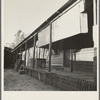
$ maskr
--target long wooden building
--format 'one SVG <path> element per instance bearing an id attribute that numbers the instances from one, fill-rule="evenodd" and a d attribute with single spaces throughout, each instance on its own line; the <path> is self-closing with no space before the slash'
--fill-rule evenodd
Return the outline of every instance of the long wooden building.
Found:
<path id="1" fill-rule="evenodd" d="M 24 63 L 25 67 L 34 69 L 35 68 L 48 69 L 49 72 L 52 72 L 52 69 L 65 69 L 69 72 L 73 73 L 90 73 L 94 75 L 96 81 L 96 77 L 97 67 L 96 65 L 97 61 L 97 14 L 97 0 L 70 0 L 65 4 L 52 15 L 46 20 L 34 31 L 25 39 L 12 50 L 13 56 L 13 63 L 15 63 L 19 56 L 17 55 L 20 54 L 21 54 L 20 59 L 25 62 Z"/>

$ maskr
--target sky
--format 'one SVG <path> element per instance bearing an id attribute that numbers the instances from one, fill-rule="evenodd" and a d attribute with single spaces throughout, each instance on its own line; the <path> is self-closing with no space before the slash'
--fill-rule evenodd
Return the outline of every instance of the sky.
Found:
<path id="1" fill-rule="evenodd" d="M 55 12 L 67 2 L 69 0 L 3 0 L 2 3 L 3 1 L 2 8 L 3 8 L 2 11 L 3 15 L 2 13 L 3 21 L 2 20 L 3 24 L 3 29 L 4 45 L 6 45 L 7 43 L 11 43 L 13 42 L 15 37 L 14 34 L 15 34 L 19 31 L 17 30 L 23 30 L 21 31 L 28 35 L 30 34 L 39 26 Z"/>

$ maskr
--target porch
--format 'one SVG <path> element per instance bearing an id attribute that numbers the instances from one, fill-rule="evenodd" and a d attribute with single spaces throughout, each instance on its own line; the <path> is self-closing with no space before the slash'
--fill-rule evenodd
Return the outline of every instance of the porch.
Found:
<path id="1" fill-rule="evenodd" d="M 64 91 L 64 90 L 71 91 L 96 91 L 96 83 L 95 83 L 92 75 L 90 74 L 84 74 L 84 73 L 82 74 L 78 73 L 74 73 L 68 72 L 66 68 L 64 69 L 62 70 L 64 71 L 58 70 L 60 71 L 53 69 L 52 68 L 52 72 L 48 72 L 48 68 L 40 69 L 42 68 L 37 68 L 31 69 L 33 68 L 24 67 L 25 73 L 26 74 L 27 74 L 45 83 L 58 88 Z"/>

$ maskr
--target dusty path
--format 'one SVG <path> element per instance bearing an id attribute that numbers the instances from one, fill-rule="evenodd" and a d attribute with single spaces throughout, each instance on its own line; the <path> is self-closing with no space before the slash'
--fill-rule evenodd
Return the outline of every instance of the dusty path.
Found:
<path id="1" fill-rule="evenodd" d="M 11 70 L 6 69 L 4 73 L 4 90 L 7 91 L 57 91 L 59 90 L 55 88 L 40 81 L 36 79 L 35 79 L 32 77 L 25 74 L 21 74 L 23 75 L 16 73 L 18 72 L 14 72 Z"/>

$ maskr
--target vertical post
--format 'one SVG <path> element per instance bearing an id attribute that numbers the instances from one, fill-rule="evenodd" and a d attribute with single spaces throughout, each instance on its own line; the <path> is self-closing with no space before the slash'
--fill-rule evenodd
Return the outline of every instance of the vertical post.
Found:
<path id="1" fill-rule="evenodd" d="M 44 56 L 45 52 L 45 48 L 44 47 L 43 54 L 43 59 L 44 69 L 45 67 L 45 61 Z"/>
<path id="2" fill-rule="evenodd" d="M 14 65 L 16 61 L 16 51 L 14 51 Z"/>
<path id="3" fill-rule="evenodd" d="M 40 58 L 40 47 L 39 49 L 39 60 Z"/>
<path id="4" fill-rule="evenodd" d="M 93 0 L 93 35 L 94 47 L 97 47 L 97 30 L 98 32 L 97 27 L 97 21 L 96 12 L 97 14 L 96 7 L 97 9 L 96 4 L 96 0 Z"/>
<path id="5" fill-rule="evenodd" d="M 17 61 L 18 53 L 18 48 L 16 51 L 16 59 Z"/>
<path id="6" fill-rule="evenodd" d="M 45 49 L 44 47 L 43 54 L 43 58 L 44 60 Z"/>
<path id="7" fill-rule="evenodd" d="M 97 49 L 98 48 L 94 47 L 94 53 L 93 62 L 93 66 L 94 78 L 94 82 L 97 83 Z"/>
<path id="8" fill-rule="evenodd" d="M 35 46 L 36 42 L 35 39 L 35 35 L 34 37 L 33 40 L 34 38 L 33 43 L 33 48 L 34 46 L 33 53 L 33 69 L 35 65 Z"/>
<path id="9" fill-rule="evenodd" d="M 21 50 L 21 45 L 20 48 L 20 58 L 22 61 Z"/>
<path id="10" fill-rule="evenodd" d="M 29 56 L 30 52 L 29 51 L 29 47 L 28 50 L 28 57 L 27 62 L 29 67 Z"/>
<path id="11" fill-rule="evenodd" d="M 65 50 L 63 50 L 63 68 L 65 65 Z"/>
<path id="12" fill-rule="evenodd" d="M 96 12 L 96 7 L 97 9 L 96 4 L 96 0 L 93 0 L 93 15 L 94 25 L 98 24 L 97 23 Z"/>
<path id="13" fill-rule="evenodd" d="M 76 61 L 76 52 L 74 52 L 74 61 Z"/>
<path id="14" fill-rule="evenodd" d="M 25 44 L 25 67 L 26 65 L 26 55 L 27 45 L 27 41 Z"/>
<path id="15" fill-rule="evenodd" d="M 71 49 L 70 50 L 70 71 L 73 72 L 73 53 Z"/>
<path id="16" fill-rule="evenodd" d="M 97 83 L 97 40 L 98 42 L 97 35 L 98 31 L 97 26 L 97 21 L 96 12 L 97 14 L 96 7 L 97 9 L 96 4 L 96 0 L 93 0 L 93 34 L 94 48 L 94 53 L 93 62 L 93 66 L 94 78 L 94 82 Z"/>
<path id="17" fill-rule="evenodd" d="M 38 57 L 39 57 L 38 62 L 39 64 L 38 65 L 41 69 L 42 67 L 42 59 L 40 59 L 40 48 L 36 49 L 38 50 L 37 53 Z"/>
<path id="18" fill-rule="evenodd" d="M 49 49 L 49 72 L 51 72 L 51 58 L 52 46 L 52 22 L 50 22 L 50 36 Z"/>

